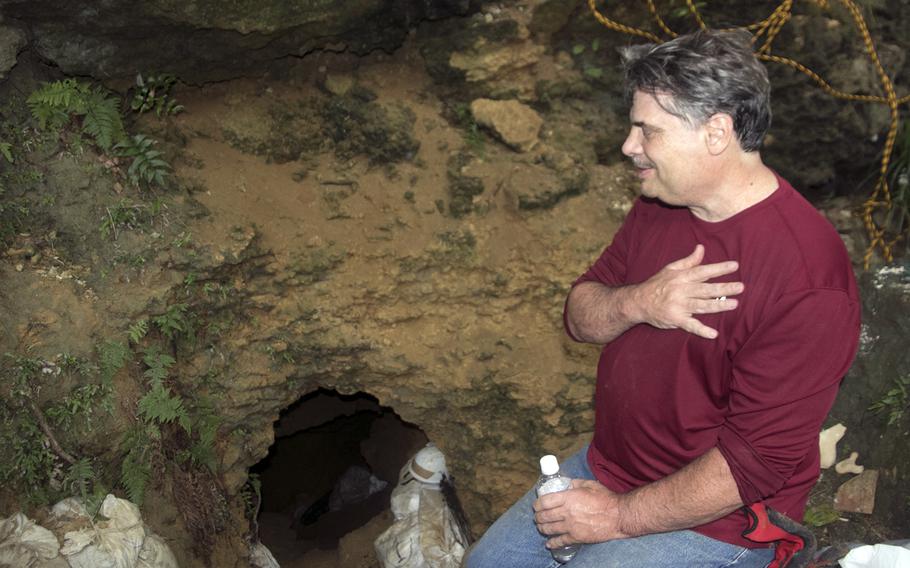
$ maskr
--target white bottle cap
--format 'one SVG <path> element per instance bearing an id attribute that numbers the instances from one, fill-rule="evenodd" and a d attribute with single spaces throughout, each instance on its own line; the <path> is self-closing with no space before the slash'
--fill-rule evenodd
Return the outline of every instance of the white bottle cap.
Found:
<path id="1" fill-rule="evenodd" d="M 543 475 L 556 475 L 559 471 L 559 466 L 558 461 L 555 455 L 546 455 L 540 458 L 540 463 L 541 471 Z"/>

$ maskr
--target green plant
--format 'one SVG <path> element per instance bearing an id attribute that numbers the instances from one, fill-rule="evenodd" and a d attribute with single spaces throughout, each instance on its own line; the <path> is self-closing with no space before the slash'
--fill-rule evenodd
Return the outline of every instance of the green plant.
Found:
<path id="1" fill-rule="evenodd" d="M 144 375 L 148 381 L 148 389 L 138 402 L 138 422 L 129 432 L 121 446 L 124 456 L 121 466 L 121 482 L 132 501 L 141 504 L 156 461 L 160 461 L 165 447 L 186 446 L 185 439 L 190 444 L 176 452 L 177 459 L 214 470 L 216 463 L 214 443 L 220 421 L 213 407 L 201 399 L 184 398 L 167 384 L 170 368 L 176 363 L 175 359 L 152 346 L 143 351 L 142 360 L 146 367 Z M 176 436 L 180 430 L 185 436 Z M 174 425 L 180 426 L 176 431 Z"/>
<path id="2" fill-rule="evenodd" d="M 0 373 L 2 386 L 0 398 L 0 453 L 5 457 L 0 462 L 0 482 L 23 491 L 28 501 L 37 504 L 45 504 L 51 499 L 60 497 L 60 490 L 79 491 L 88 507 L 92 496 L 101 490 L 88 458 L 77 458 L 63 449 L 68 445 L 79 446 L 79 434 L 93 428 L 93 421 L 99 408 L 112 412 L 111 389 L 104 379 L 105 369 L 112 364 L 102 361 L 100 368 L 87 359 L 65 354 L 47 360 L 6 353 Z M 56 390 L 53 400 L 42 405 L 40 393 L 45 386 Z M 60 387 L 76 382 L 76 386 L 65 391 Z M 91 380 L 100 371 L 101 383 Z"/>
<path id="3" fill-rule="evenodd" d="M 883 224 L 895 235 L 903 238 L 906 244 L 910 245 L 910 202 L 910 122 L 905 121 L 896 139 L 886 176 L 891 194 L 892 205 Z"/>
<path id="4" fill-rule="evenodd" d="M 887 425 L 891 426 L 899 423 L 904 416 L 905 412 L 910 411 L 910 375 L 894 379 L 895 387 L 887 391 L 882 398 L 872 404 L 867 408 L 875 413 L 880 413 L 887 410 L 887 414 L 888 418 Z"/>
<path id="5" fill-rule="evenodd" d="M 99 358 L 102 383 L 110 386 L 114 376 L 126 363 L 130 358 L 132 354 L 128 347 L 121 342 L 115 341 L 106 341 L 97 347 Z"/>
<path id="6" fill-rule="evenodd" d="M 118 156 L 133 159 L 127 171 L 127 176 L 132 184 L 138 187 L 164 186 L 172 168 L 165 160 L 161 158 L 162 153 L 154 148 L 158 141 L 141 134 L 137 134 L 133 136 L 125 138 L 113 147 Z"/>
<path id="7" fill-rule="evenodd" d="M 160 431 L 156 425 L 141 423 L 128 432 L 122 446 L 125 451 L 125 455 L 121 465 L 121 482 L 129 499 L 138 505 L 142 504 L 147 486 L 152 474 L 152 461 L 155 456 L 160 440 Z"/>
<path id="8" fill-rule="evenodd" d="M 669 13 L 671 17 L 679 19 L 688 17 L 691 13 L 691 9 L 689 7 L 687 2 L 681 2 L 678 0 L 673 0 L 670 4 L 674 5 Z M 692 4 L 697 11 L 702 12 L 706 6 L 706 2 L 702 1 L 696 1 Z"/>
<path id="9" fill-rule="evenodd" d="M 82 458 L 71 464 L 62 482 L 63 487 L 69 495 L 77 494 L 90 517 L 95 517 L 107 493 L 106 488 L 100 483 L 91 460 L 87 458 Z"/>
<path id="10" fill-rule="evenodd" d="M 840 514 L 829 505 L 813 507 L 806 510 L 804 517 L 805 524 L 811 527 L 821 527 L 827 525 L 836 521 L 840 518 Z"/>
<path id="11" fill-rule="evenodd" d="M 126 199 L 122 199 L 114 206 L 105 207 L 105 215 L 102 220 L 99 229 L 102 237 L 107 238 L 111 236 L 116 240 L 119 236 L 119 230 L 126 229 L 133 230 L 138 228 L 146 222 L 150 221 L 153 215 L 147 211 L 148 207 L 144 204 L 132 203 Z"/>
<path id="12" fill-rule="evenodd" d="M 190 319 L 187 315 L 188 306 L 185 304 L 173 304 L 167 307 L 166 313 L 153 317 L 152 320 L 162 333 L 170 340 L 175 340 L 180 333 L 189 338 L 193 333 L 193 327 Z"/>
<path id="13" fill-rule="evenodd" d="M 459 103 L 451 107 L 455 117 L 455 122 L 462 130 L 463 141 L 470 151 L 477 156 L 482 158 L 485 153 L 485 140 L 479 126 L 475 120 L 469 105 L 463 103 Z"/>
<path id="14" fill-rule="evenodd" d="M 12 147 L 11 143 L 3 141 L 0 141 L 0 153 L 10 164 L 14 163 L 14 159 L 11 151 Z"/>
<path id="15" fill-rule="evenodd" d="M 145 336 L 148 332 L 149 328 L 149 322 L 146 318 L 135 322 L 130 325 L 128 331 L 129 340 L 133 344 L 138 344 Z"/>
<path id="16" fill-rule="evenodd" d="M 173 239 L 172 244 L 174 246 L 177 248 L 182 248 L 187 246 L 191 243 L 192 237 L 191 232 L 183 231 Z"/>
<path id="17" fill-rule="evenodd" d="M 41 129 L 59 130 L 75 117 L 81 121 L 81 130 L 90 135 L 101 149 L 107 151 L 126 136 L 120 113 L 119 100 L 102 87 L 80 82 L 72 78 L 45 84 L 28 97 L 27 102 L 34 118 L 38 120 Z"/>
<path id="18" fill-rule="evenodd" d="M 142 76 L 142 74 L 137 74 L 136 81 L 136 90 L 131 102 L 131 109 L 141 114 L 147 111 L 154 109 L 157 116 L 174 115 L 184 110 L 183 106 L 177 103 L 175 99 L 170 96 L 170 91 L 177 79 L 172 75 L 166 74 Z"/>

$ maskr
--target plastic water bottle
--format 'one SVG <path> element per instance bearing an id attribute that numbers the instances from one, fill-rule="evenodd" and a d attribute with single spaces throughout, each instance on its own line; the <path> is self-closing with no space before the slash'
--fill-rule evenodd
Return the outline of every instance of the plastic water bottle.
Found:
<path id="1" fill-rule="evenodd" d="M 536 485 L 536 493 L 538 497 L 551 493 L 563 491 L 571 487 L 571 480 L 560 474 L 558 460 L 554 455 L 545 455 L 540 459 L 541 475 Z M 551 550 L 552 557 L 558 562 L 563 563 L 569 562 L 575 555 L 579 548 L 580 544 L 573 544 Z"/>

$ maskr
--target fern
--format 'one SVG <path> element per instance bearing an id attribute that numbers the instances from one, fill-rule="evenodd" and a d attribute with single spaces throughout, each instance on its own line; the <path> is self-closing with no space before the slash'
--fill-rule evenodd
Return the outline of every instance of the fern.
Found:
<path id="1" fill-rule="evenodd" d="M 127 452 L 121 464 L 121 482 L 129 499 L 137 505 L 141 505 L 144 499 L 145 492 L 151 477 L 151 461 L 149 440 L 145 431 L 140 427 L 130 432 L 124 444 L 127 448 Z"/>
<path id="2" fill-rule="evenodd" d="M 190 458 L 195 464 L 205 466 L 214 472 L 217 462 L 214 446 L 218 429 L 221 424 L 221 419 L 215 412 L 214 408 L 205 399 L 200 399 L 195 422 L 195 427 L 198 438 L 189 450 Z"/>
<path id="3" fill-rule="evenodd" d="M 14 163 L 14 159 L 11 151 L 12 145 L 8 142 L 0 141 L 0 153 L 10 164 Z"/>
<path id="4" fill-rule="evenodd" d="M 186 315 L 187 308 L 187 304 L 174 304 L 169 306 L 166 312 L 160 316 L 156 316 L 153 320 L 163 334 L 170 340 L 174 340 L 179 332 L 187 336 L 191 335 L 192 327 Z"/>
<path id="5" fill-rule="evenodd" d="M 34 118 L 38 120 L 40 128 L 58 130 L 68 123 L 74 115 L 82 118 L 82 130 L 91 136 L 99 147 L 106 151 L 125 138 L 125 131 L 120 115 L 119 100 L 100 87 L 93 87 L 87 83 L 81 83 L 72 78 L 45 84 L 28 97 L 27 102 Z"/>
<path id="6" fill-rule="evenodd" d="M 137 345 L 141 340 L 148 333 L 149 323 L 147 319 L 142 319 L 130 325 L 128 332 L 130 342 Z"/>
<path id="7" fill-rule="evenodd" d="M 183 404 L 183 400 L 178 396 L 172 396 L 170 390 L 160 382 L 154 385 L 140 400 L 138 404 L 140 414 L 147 420 L 161 424 L 170 423 L 177 420 L 189 434 L 191 429 L 189 417 Z"/>
<path id="8" fill-rule="evenodd" d="M 131 355 L 130 349 L 121 342 L 113 341 L 108 341 L 98 347 L 98 351 L 100 362 L 100 371 L 103 382 L 109 386 L 114 376 L 126 363 L 129 359 Z"/>
<path id="9" fill-rule="evenodd" d="M 174 358 L 168 355 L 158 352 L 157 348 L 150 348 L 144 351 L 143 361 L 149 368 L 143 373 L 150 380 L 150 384 L 153 386 L 164 381 L 168 375 L 168 370 L 175 362 Z"/>
<path id="10" fill-rule="evenodd" d="M 87 458 L 81 458 L 71 465 L 63 481 L 64 487 L 73 494 L 79 495 L 84 503 L 87 502 L 92 487 L 95 481 L 95 473 L 90 460 Z"/>
<path id="11" fill-rule="evenodd" d="M 110 98 L 97 87 L 91 91 L 85 98 L 86 107 L 83 123 L 83 130 L 93 136 L 99 146 L 106 151 L 111 149 L 115 144 L 126 137 L 120 114 L 119 103 L 117 99 Z"/>

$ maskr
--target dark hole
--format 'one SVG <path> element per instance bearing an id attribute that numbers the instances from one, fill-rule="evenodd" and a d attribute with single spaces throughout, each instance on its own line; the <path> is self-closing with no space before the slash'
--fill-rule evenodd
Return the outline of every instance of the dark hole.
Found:
<path id="1" fill-rule="evenodd" d="M 365 393 L 343 395 L 331 390 L 321 389 L 303 397 L 283 412 L 275 426 L 276 439 L 267 457 L 250 470 L 260 478 L 262 501 L 259 518 L 260 538 L 282 565 L 293 561 L 314 548 L 329 549 L 336 548 L 340 539 L 389 509 L 389 497 L 397 482 L 400 469 L 415 452 L 425 445 L 427 438 L 419 428 L 402 420 L 392 409 L 380 405 L 375 397 Z"/>

